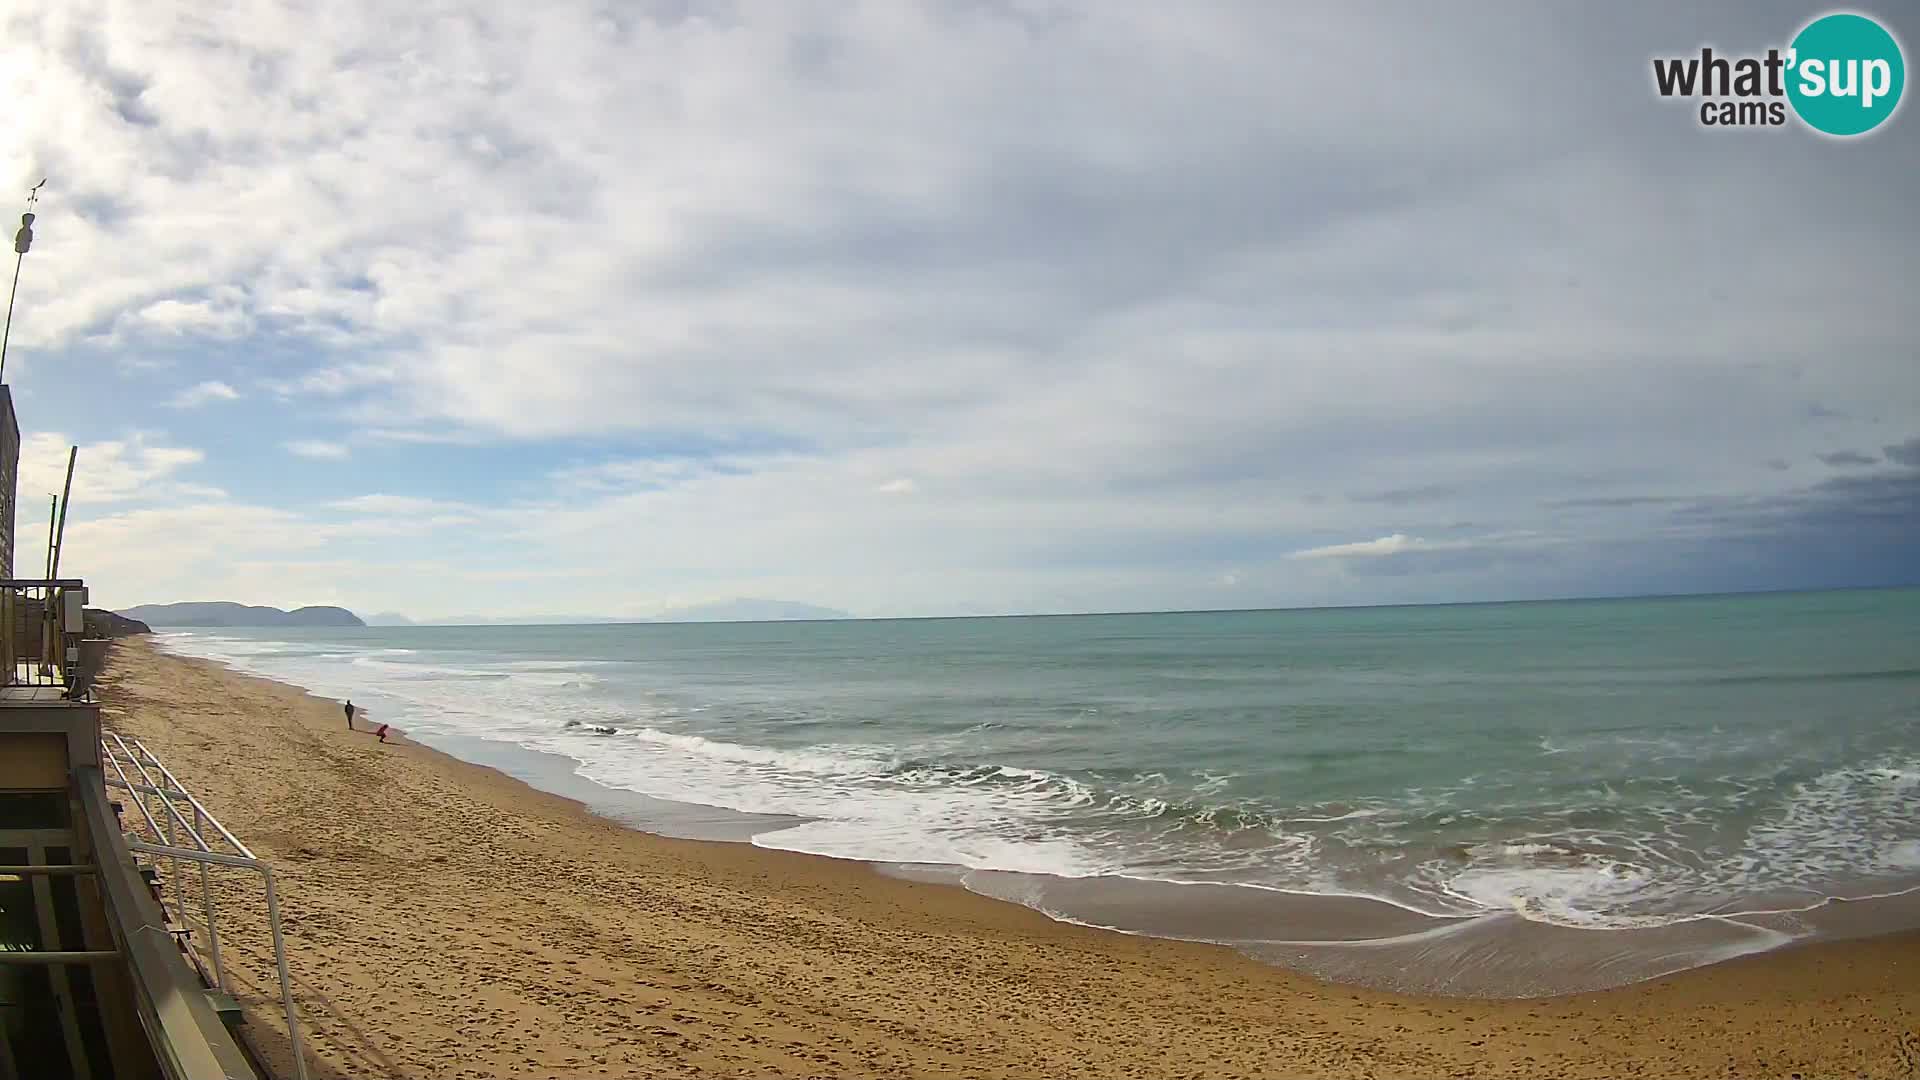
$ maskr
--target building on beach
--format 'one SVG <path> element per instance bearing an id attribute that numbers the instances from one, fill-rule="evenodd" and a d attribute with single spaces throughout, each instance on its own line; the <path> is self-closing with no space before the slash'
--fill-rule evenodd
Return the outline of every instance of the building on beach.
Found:
<path id="1" fill-rule="evenodd" d="M 268 1075 L 239 1029 L 243 1012 L 230 994 L 219 951 L 217 913 L 207 883 L 209 872 L 257 872 L 265 881 L 279 943 L 271 874 L 144 747 L 103 731 L 92 685 L 108 643 L 88 637 L 84 581 L 14 578 L 13 565 L 19 436 L 10 393 L 0 384 L 1 563 L 7 576 L 0 583 L 0 1080 L 260 1080 Z M 305 1078 L 290 1006 L 289 1029 L 294 1080 Z M 288 996 L 283 957 L 278 955 L 283 1002 Z"/>

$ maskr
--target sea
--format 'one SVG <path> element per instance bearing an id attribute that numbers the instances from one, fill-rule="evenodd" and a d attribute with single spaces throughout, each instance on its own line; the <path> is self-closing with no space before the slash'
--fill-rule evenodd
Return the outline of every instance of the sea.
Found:
<path id="1" fill-rule="evenodd" d="M 1522 997 L 1592 991 L 1800 942 L 1920 926 L 1920 588 L 1721 596 L 1299 610 L 812 622 L 160 630 L 162 646 L 355 702 L 419 741 L 571 796 L 638 827 L 871 862 L 888 873 L 949 882 L 1072 921 L 1134 933 L 1213 942 L 1333 980 L 1425 993 Z"/>

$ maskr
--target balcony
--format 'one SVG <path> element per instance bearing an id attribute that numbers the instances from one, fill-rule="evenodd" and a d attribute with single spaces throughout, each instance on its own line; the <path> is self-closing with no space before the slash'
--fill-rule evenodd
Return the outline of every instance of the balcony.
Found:
<path id="1" fill-rule="evenodd" d="M 106 642 L 87 640 L 85 630 L 86 587 L 80 579 L 0 579 L 0 705 L 79 703 L 89 701 L 92 678 L 104 656 Z"/>

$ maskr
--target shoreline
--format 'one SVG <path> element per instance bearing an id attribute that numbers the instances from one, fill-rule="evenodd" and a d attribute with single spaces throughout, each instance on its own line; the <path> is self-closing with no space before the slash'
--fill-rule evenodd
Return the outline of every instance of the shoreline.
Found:
<path id="1" fill-rule="evenodd" d="M 1617 988 L 1780 949 L 1920 928 L 1920 880 L 1867 883 L 1843 896 L 1779 895 L 1639 926 L 1570 924 L 1502 910 L 1442 914 L 1380 894 L 1287 889 L 1240 883 L 1166 880 L 1110 873 L 1078 877 L 969 867 L 945 863 L 906 863 L 791 844 L 787 831 L 814 819 L 748 812 L 648 795 L 589 779 L 577 757 L 507 741 L 435 730 L 421 735 L 401 727 L 416 702 L 402 698 L 394 732 L 458 760 L 494 769 L 536 789 L 563 796 L 612 821 L 650 834 L 683 839 L 743 842 L 764 850 L 808 854 L 866 865 L 878 873 L 919 882 L 957 886 L 982 897 L 1021 905 L 1065 924 L 1152 938 L 1227 947 L 1256 960 L 1349 986 L 1405 993 L 1496 1000 L 1530 1000 Z M 314 693 L 313 689 L 268 673 L 246 671 L 227 659 L 181 653 L 154 639 L 161 652 Z"/>
<path id="2" fill-rule="evenodd" d="M 1897 1075 L 1919 997 L 1920 934 L 1793 947 L 1601 993 L 1516 1001 L 1403 996 L 1321 981 L 1209 945 L 1077 927 L 970 891 L 875 873 L 874 865 L 723 841 L 674 839 L 635 831 L 575 801 L 410 740 L 381 747 L 363 732 L 349 742 L 336 703 L 207 661 L 165 654 L 146 641 L 118 642 L 100 682 L 107 723 L 146 740 L 282 877 L 297 992 L 314 1048 L 339 1076 L 698 1075 L 1436 1075 L 1467 1069 L 1481 1075 L 1618 1076 L 1629 1060 L 1662 1075 L 1827 1073 Z M 250 910 L 237 883 L 220 891 L 222 909 Z M 253 1031 L 272 1034 L 272 1013 L 249 1000 Z M 241 957 L 250 949 L 238 925 L 222 933 Z"/>

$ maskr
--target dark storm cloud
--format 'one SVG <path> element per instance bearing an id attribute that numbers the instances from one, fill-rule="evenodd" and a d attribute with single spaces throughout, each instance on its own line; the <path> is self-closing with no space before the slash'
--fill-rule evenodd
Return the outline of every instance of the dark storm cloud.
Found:
<path id="1" fill-rule="evenodd" d="M 1408 550 L 1388 556 L 1353 560 L 1347 564 L 1348 572 L 1361 577 L 1383 578 L 1416 577 L 1424 575 L 1463 575 L 1494 571 L 1505 574 L 1560 565 L 1567 553 L 1548 547 L 1494 545 L 1432 550 Z"/>
<path id="2" fill-rule="evenodd" d="M 1558 509 L 1617 509 L 1634 507 L 1672 505 L 1691 501 L 1687 497 L 1658 495 L 1623 495 L 1566 499 L 1551 501 L 1548 506 Z"/>
<path id="3" fill-rule="evenodd" d="M 1669 523 L 1696 535 L 1743 538 L 1820 536 L 1865 541 L 1877 537 L 1893 540 L 1903 537 L 1914 547 L 1916 569 L 1920 569 L 1920 470 L 1901 471 L 1831 477 L 1807 488 L 1778 495 L 1701 497 L 1673 511 Z"/>
<path id="4" fill-rule="evenodd" d="M 1878 463 L 1878 458 L 1854 450 L 1845 450 L 1836 452 L 1816 454 L 1817 459 L 1831 467 L 1849 467 L 1868 466 Z"/>

